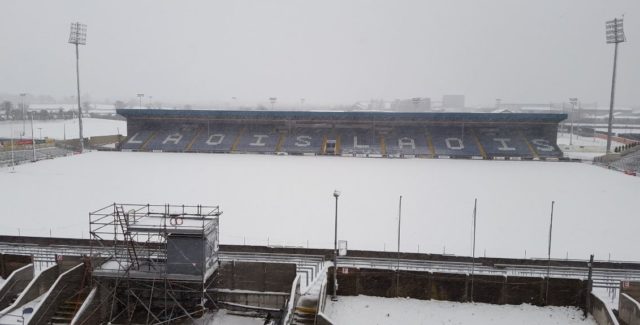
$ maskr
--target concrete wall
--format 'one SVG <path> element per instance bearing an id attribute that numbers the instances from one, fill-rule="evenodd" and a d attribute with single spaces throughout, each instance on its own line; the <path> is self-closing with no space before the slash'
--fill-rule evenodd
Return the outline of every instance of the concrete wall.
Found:
<path id="1" fill-rule="evenodd" d="M 333 325 L 333 323 L 324 313 L 320 312 L 317 315 L 315 323 L 315 325 Z"/>
<path id="2" fill-rule="evenodd" d="M 7 278 L 2 287 L 0 287 L 0 311 L 10 306 L 12 298 L 20 294 L 27 286 L 33 278 L 34 274 L 33 264 L 30 264 L 15 271 Z"/>
<path id="3" fill-rule="evenodd" d="M 291 286 L 290 294 L 287 298 L 287 302 L 283 309 L 284 309 L 281 325 L 289 325 L 293 324 L 294 318 L 295 309 L 298 304 L 301 292 L 300 291 L 300 276 L 296 276 Z"/>
<path id="4" fill-rule="evenodd" d="M 57 265 L 54 265 L 44 270 L 33 279 L 25 290 L 20 296 L 14 303 L 13 306 L 19 306 L 23 305 L 28 302 L 35 299 L 46 292 L 56 280 L 59 274 Z"/>
<path id="5" fill-rule="evenodd" d="M 620 284 L 620 292 L 626 294 L 637 301 L 640 301 L 640 282 L 629 282 L 625 281 Z"/>
<path id="6" fill-rule="evenodd" d="M 625 293 L 621 293 L 619 299 L 619 304 L 618 313 L 619 319 L 627 325 L 640 325 L 640 303 Z"/>
<path id="7" fill-rule="evenodd" d="M 333 250 L 329 249 L 289 248 L 258 246 L 232 245 L 220 245 L 220 252 L 246 252 L 292 254 L 317 255 L 325 256 L 326 259 L 332 259 L 333 254 Z M 43 245 L 57 245 L 90 246 L 89 239 L 58 238 L 42 237 L 12 236 L 0 235 L 0 242 L 15 243 L 23 243 Z M 532 265 L 547 266 L 547 259 L 523 259 L 501 258 L 492 258 L 476 257 L 475 262 L 488 266 L 499 264 Z M 407 259 L 437 261 L 466 262 L 472 262 L 472 257 L 435 254 L 413 253 L 400 253 L 400 259 Z M 640 263 L 595 261 L 593 265 L 596 268 L 625 269 L 640 269 Z M 390 258 L 394 259 L 398 256 L 396 252 L 365 251 L 349 250 L 348 255 L 356 257 Z M 581 261 L 552 260 L 550 265 L 557 266 L 588 267 L 588 256 L 585 256 L 585 260 Z M 111 244 L 111 241 L 105 241 L 105 244 Z"/>
<path id="8" fill-rule="evenodd" d="M 101 320 L 100 318 L 100 314 L 98 313 L 101 302 L 98 295 L 98 287 L 94 287 L 91 291 L 74 317 L 71 323 L 72 325 L 89 324 L 99 324 Z"/>
<path id="9" fill-rule="evenodd" d="M 243 262 L 232 261 L 222 263 L 220 267 L 215 287 L 210 293 L 215 300 L 234 303 L 250 306 L 281 309 L 289 298 L 292 287 L 292 283 L 296 276 L 296 265 L 283 263 Z"/>
<path id="10" fill-rule="evenodd" d="M 589 294 L 591 295 L 591 306 L 589 312 L 594 318 L 598 325 L 619 325 L 619 324 L 614 314 L 600 298 L 593 294 Z"/>
<path id="11" fill-rule="evenodd" d="M 46 295 L 34 311 L 32 316 L 28 323 L 30 325 L 39 325 L 46 324 L 62 303 L 71 298 L 79 292 L 83 283 L 83 278 L 85 274 L 84 264 L 77 264 L 76 266 L 65 272 L 60 275 L 49 289 Z"/>
<path id="12" fill-rule="evenodd" d="M 291 289 L 291 284 L 296 276 L 296 264 L 278 263 L 250 262 L 242 262 L 232 261 L 221 263 L 218 280 L 216 284 L 217 288 L 236 290 L 244 290 L 264 292 L 279 292 L 288 294 Z"/>
<path id="13" fill-rule="evenodd" d="M 0 253 L 0 277 L 6 279 L 12 272 L 25 266 L 32 263 L 32 256 L 20 255 L 4 254 Z"/>
<path id="14" fill-rule="evenodd" d="M 471 275 L 410 271 L 400 271 L 399 281 L 396 287 L 396 272 L 392 270 L 353 268 L 338 268 L 338 294 L 347 296 L 356 295 L 364 295 L 386 297 L 409 297 L 417 299 L 431 299 L 462 302 L 471 300 L 471 289 L 473 280 L 473 301 L 494 304 L 519 304 L 526 303 L 537 305 L 574 306 L 585 309 L 587 281 L 571 279 L 549 279 L 549 301 L 545 303 L 546 291 L 546 279 L 536 278 L 475 275 L 472 280 Z M 333 291 L 333 271 L 331 267 L 328 274 L 328 293 Z"/>

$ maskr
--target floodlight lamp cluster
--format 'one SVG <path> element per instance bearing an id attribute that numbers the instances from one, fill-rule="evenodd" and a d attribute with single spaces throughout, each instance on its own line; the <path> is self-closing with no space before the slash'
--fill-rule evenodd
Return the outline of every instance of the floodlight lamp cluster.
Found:
<path id="1" fill-rule="evenodd" d="M 606 22 L 606 41 L 608 44 L 615 43 L 621 43 L 626 41 L 626 39 L 623 28 L 623 18 L 617 19 L 611 20 Z"/>
<path id="2" fill-rule="evenodd" d="M 76 23 L 71 23 L 71 27 L 69 41 L 70 44 L 82 45 L 86 45 L 86 38 L 87 28 L 86 24 L 78 23 L 80 22 L 74 22 Z"/>

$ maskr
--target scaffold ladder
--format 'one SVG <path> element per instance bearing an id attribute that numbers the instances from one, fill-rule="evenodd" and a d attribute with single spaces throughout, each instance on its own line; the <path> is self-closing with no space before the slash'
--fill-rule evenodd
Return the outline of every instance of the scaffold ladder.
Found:
<path id="1" fill-rule="evenodd" d="M 121 206 L 116 206 L 115 213 L 116 211 L 116 218 L 120 226 L 122 232 L 129 257 L 132 266 L 139 268 L 137 256 L 133 239 L 129 230 L 129 216 L 124 212 L 124 208 Z"/>

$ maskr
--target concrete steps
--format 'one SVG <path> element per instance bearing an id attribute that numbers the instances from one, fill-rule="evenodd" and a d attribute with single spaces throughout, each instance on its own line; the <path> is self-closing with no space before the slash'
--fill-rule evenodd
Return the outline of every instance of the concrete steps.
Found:
<path id="1" fill-rule="evenodd" d="M 84 291 L 67 300 L 59 306 L 54 314 L 49 321 L 48 324 L 70 324 L 73 318 L 79 309 L 86 298 L 87 294 Z"/>

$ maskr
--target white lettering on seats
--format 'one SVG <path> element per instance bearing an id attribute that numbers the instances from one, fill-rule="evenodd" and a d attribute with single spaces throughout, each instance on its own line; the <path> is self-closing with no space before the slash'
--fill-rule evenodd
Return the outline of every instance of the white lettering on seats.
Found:
<path id="1" fill-rule="evenodd" d="M 445 138 L 445 143 L 448 149 L 453 150 L 462 150 L 464 149 L 464 145 L 462 140 L 459 138 Z M 452 144 L 452 142 L 456 142 L 457 143 L 456 145 Z"/>
<path id="2" fill-rule="evenodd" d="M 532 142 L 533 143 L 536 145 L 536 150 L 541 151 L 548 152 L 555 151 L 555 148 L 551 145 L 550 145 L 548 140 L 544 139 L 533 139 Z"/>
<path id="3" fill-rule="evenodd" d="M 210 135 L 206 142 L 207 145 L 217 145 L 221 144 L 225 137 L 225 135 L 223 134 L 213 134 L 211 135 Z M 214 140 L 215 139 L 217 140 Z"/>
<path id="4" fill-rule="evenodd" d="M 249 145 L 252 146 L 264 146 L 266 145 L 262 140 L 270 137 L 267 135 L 261 135 L 257 134 L 252 136 L 256 138 L 255 142 L 250 143 Z"/>
<path id="5" fill-rule="evenodd" d="M 401 149 L 405 147 L 406 146 L 408 146 L 415 150 L 416 148 L 414 139 L 406 137 L 403 137 L 398 139 L 398 147 Z"/>
<path id="6" fill-rule="evenodd" d="M 183 135 L 179 133 L 175 133 L 167 136 L 165 140 L 162 143 L 163 145 L 167 143 L 168 142 L 173 142 L 173 144 L 178 144 L 181 140 L 183 137 Z"/>
<path id="7" fill-rule="evenodd" d="M 503 151 L 514 151 L 517 149 L 513 147 L 509 147 L 507 142 L 511 141 L 511 139 L 509 138 L 493 138 L 494 141 L 499 142 L 500 142 L 501 146 L 497 148 L 498 150 Z"/>
<path id="8" fill-rule="evenodd" d="M 138 135 L 140 134 L 138 133 L 134 134 L 127 142 L 127 143 L 136 144 L 141 144 L 144 142 L 141 140 L 135 140 Z"/>
<path id="9" fill-rule="evenodd" d="M 354 148 L 369 148 L 369 145 L 364 145 L 366 144 L 359 145 L 358 143 L 357 136 L 352 137 L 354 138 L 353 145 Z"/>
<path id="10" fill-rule="evenodd" d="M 296 141 L 294 144 L 295 146 L 300 147 L 307 147 L 311 145 L 311 136 L 301 135 L 296 137 Z"/>

